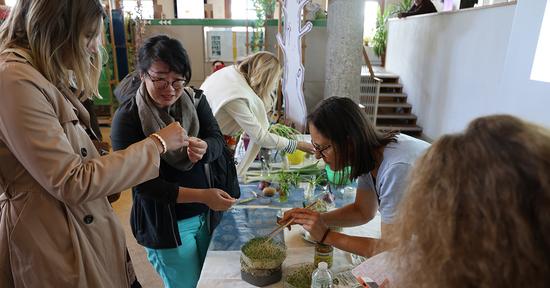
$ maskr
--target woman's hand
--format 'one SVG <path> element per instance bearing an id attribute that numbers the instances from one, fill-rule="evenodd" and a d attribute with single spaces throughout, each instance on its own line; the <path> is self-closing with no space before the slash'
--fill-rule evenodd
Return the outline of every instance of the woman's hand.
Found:
<path id="1" fill-rule="evenodd" d="M 163 128 L 156 133 L 165 141 L 167 148 L 166 146 L 167 151 L 171 151 L 176 150 L 182 147 L 189 145 L 189 138 L 185 129 L 181 126 L 179 122 L 174 122 Z"/>
<path id="2" fill-rule="evenodd" d="M 285 223 L 294 217 L 293 224 L 300 224 L 303 228 L 309 232 L 312 238 L 316 241 L 320 241 L 328 228 L 322 219 L 320 213 L 304 208 L 296 208 L 288 211 L 284 213 L 281 223 Z"/>
<path id="3" fill-rule="evenodd" d="M 311 143 L 302 141 L 298 141 L 297 145 L 297 149 L 310 154 L 314 154 L 315 152 L 314 146 Z"/>
<path id="4" fill-rule="evenodd" d="M 208 189 L 204 189 L 203 195 L 204 203 L 211 209 L 215 211 L 224 211 L 230 208 L 237 200 L 233 198 L 223 190 L 215 188 L 210 188 Z"/>
<path id="5" fill-rule="evenodd" d="M 187 151 L 189 159 L 192 163 L 196 163 L 203 158 L 203 157 L 207 150 L 208 146 L 207 142 L 206 142 L 199 138 L 193 137 L 189 137 L 189 146 L 187 147 Z"/>

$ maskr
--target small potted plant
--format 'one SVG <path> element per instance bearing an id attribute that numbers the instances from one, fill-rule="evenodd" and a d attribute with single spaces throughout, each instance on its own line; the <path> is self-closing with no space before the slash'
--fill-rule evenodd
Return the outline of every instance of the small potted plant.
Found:
<path id="1" fill-rule="evenodd" d="M 297 187 L 300 181 L 300 177 L 299 173 L 293 172 L 287 172 L 283 170 L 279 172 L 277 177 L 279 185 L 278 190 L 279 194 L 279 198 L 281 202 L 285 202 L 288 201 L 288 197 L 290 192 L 290 188 Z"/>
<path id="2" fill-rule="evenodd" d="M 284 288 L 310 288 L 312 280 L 312 274 L 316 267 L 311 263 L 301 263 L 303 264 L 298 264 L 291 266 L 285 271 L 284 282 Z"/>
<path id="3" fill-rule="evenodd" d="M 240 260 L 241 264 L 241 278 L 245 281 L 253 285 L 260 286 L 265 286 L 280 281 L 282 277 L 282 264 L 286 257 L 286 249 L 284 245 L 272 239 L 267 240 L 267 237 L 256 237 L 245 243 L 241 249 L 241 256 Z"/>

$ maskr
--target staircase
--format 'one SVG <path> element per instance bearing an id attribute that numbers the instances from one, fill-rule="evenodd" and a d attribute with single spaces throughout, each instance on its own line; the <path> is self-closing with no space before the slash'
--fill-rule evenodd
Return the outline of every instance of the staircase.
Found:
<path id="1" fill-rule="evenodd" d="M 392 130 L 401 132 L 416 137 L 420 137 L 422 133 L 422 128 L 416 124 L 417 116 L 411 113 L 412 105 L 407 102 L 407 96 L 403 91 L 403 85 L 399 83 L 399 76 L 395 74 L 385 71 L 383 67 L 377 66 L 372 66 L 376 78 L 383 80 L 380 86 L 380 90 L 376 121 L 376 128 L 382 131 L 388 131 Z M 361 75 L 361 89 L 360 102 L 364 105 L 366 110 L 374 104 L 367 101 L 369 91 L 373 91 L 372 86 L 372 81 L 368 81 L 371 76 L 367 67 L 363 65 Z"/>

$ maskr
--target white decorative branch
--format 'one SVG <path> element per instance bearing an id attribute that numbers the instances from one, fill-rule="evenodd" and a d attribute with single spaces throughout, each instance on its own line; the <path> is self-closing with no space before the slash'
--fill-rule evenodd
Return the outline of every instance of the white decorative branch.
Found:
<path id="1" fill-rule="evenodd" d="M 301 24 L 301 13 L 305 5 L 312 0 L 289 0 L 285 1 L 281 0 L 282 10 L 284 17 L 284 35 L 278 34 L 277 41 L 283 52 L 284 60 L 284 64 L 282 84 L 285 107 L 285 115 L 286 119 L 292 121 L 298 130 L 305 131 L 307 111 L 303 92 L 304 72 L 305 70 L 302 64 L 302 53 L 301 40 L 303 36 L 311 30 L 313 26 L 311 22 L 307 22 L 303 27 Z"/>

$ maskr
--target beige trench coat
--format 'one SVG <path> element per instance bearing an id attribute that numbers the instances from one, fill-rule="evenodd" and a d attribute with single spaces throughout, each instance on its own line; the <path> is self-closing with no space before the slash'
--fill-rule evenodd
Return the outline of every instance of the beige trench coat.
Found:
<path id="1" fill-rule="evenodd" d="M 85 130 L 90 116 L 73 94 L 61 92 L 49 82 L 23 58 L 13 53 L 3 53 L 0 57 L 0 287 L 129 287 L 126 263 L 125 237 L 121 225 L 105 197 L 158 176 L 160 157 L 154 140 L 147 139 L 137 143 L 124 150 L 100 157 Z"/>

